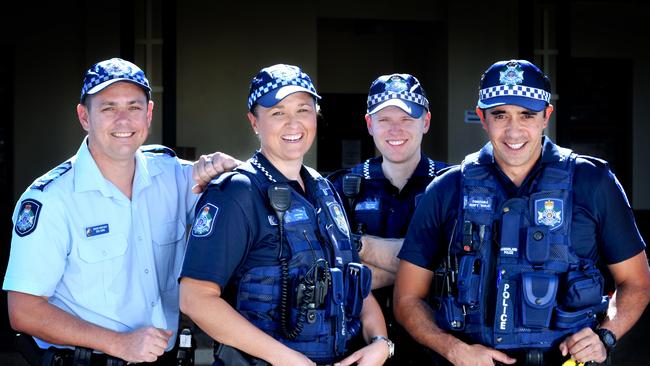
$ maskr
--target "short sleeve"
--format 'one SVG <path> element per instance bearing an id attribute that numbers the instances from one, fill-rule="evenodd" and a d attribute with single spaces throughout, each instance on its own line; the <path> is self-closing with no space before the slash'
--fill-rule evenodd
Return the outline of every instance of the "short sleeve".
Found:
<path id="1" fill-rule="evenodd" d="M 11 245 L 10 257 L 3 285 L 3 290 L 23 292 L 37 296 L 52 296 L 65 270 L 70 240 L 70 236 L 67 223 L 68 219 L 62 203 L 50 194 L 37 190 L 28 190 L 19 200 L 14 211 L 13 218 L 14 226 Z"/>
<path id="2" fill-rule="evenodd" d="M 455 170 L 444 174 L 434 179 L 429 185 L 416 209 L 406 235 L 403 246 L 398 256 L 401 259 L 430 270 L 434 270 L 446 252 L 446 243 L 449 239 L 453 230 L 455 216 L 457 212 L 458 198 L 459 170 Z"/>
<path id="3" fill-rule="evenodd" d="M 249 215 L 254 211 L 249 202 L 253 193 L 250 188 L 250 182 L 240 174 L 228 182 L 209 186 L 198 202 L 194 221 L 191 229 L 186 253 L 180 277 L 187 277 L 214 282 L 224 288 L 229 281 L 234 272 L 245 257 L 248 249 L 252 245 L 255 221 L 250 219 Z"/>
<path id="4" fill-rule="evenodd" d="M 631 208 L 624 190 L 614 173 L 605 166 L 594 166 L 590 164 L 583 164 L 581 171 L 576 170 L 576 174 L 581 173 L 581 175 L 576 177 L 576 195 L 580 194 L 581 197 L 576 197 L 576 201 L 581 202 L 589 210 L 597 225 L 595 232 L 597 239 L 599 254 L 607 264 L 618 263 L 634 256 L 645 249 L 645 244 L 640 234 Z M 595 187 L 592 185 L 597 182 Z"/>

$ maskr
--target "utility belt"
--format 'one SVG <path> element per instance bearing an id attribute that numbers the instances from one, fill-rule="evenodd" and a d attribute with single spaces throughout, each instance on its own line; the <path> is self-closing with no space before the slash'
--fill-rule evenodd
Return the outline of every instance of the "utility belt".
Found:
<path id="1" fill-rule="evenodd" d="M 45 349 L 39 348 L 31 335 L 21 333 L 16 335 L 15 344 L 15 349 L 23 356 L 30 366 L 126 366 L 127 362 L 116 357 L 103 353 L 99 353 L 95 352 L 91 349 L 83 347 L 76 347 L 73 349 L 52 347 Z M 194 366 L 193 354 L 194 344 L 190 348 L 185 347 L 181 344 L 170 351 L 163 354 L 154 362 L 150 365 L 173 365 Z"/>
<path id="2" fill-rule="evenodd" d="M 91 349 L 80 347 L 73 349 L 51 347 L 47 349 L 42 349 L 37 345 L 32 336 L 25 334 L 17 334 L 15 347 L 31 366 L 123 366 L 127 363 L 122 360 L 106 354 L 93 353 Z"/>

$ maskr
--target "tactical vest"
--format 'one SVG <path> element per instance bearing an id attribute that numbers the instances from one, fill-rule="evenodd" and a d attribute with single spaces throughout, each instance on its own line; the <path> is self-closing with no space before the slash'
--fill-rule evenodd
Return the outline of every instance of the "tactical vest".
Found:
<path id="1" fill-rule="evenodd" d="M 468 340 L 499 349 L 546 349 L 556 346 L 566 335 L 574 333 L 587 326 L 595 326 L 598 314 L 606 309 L 608 303 L 603 294 L 603 277 L 590 259 L 578 258 L 571 246 L 570 239 L 573 203 L 572 198 L 572 186 L 576 156 L 569 150 L 558 147 L 560 155 L 557 161 L 546 164 L 533 184 L 536 189 L 530 196 L 507 199 L 506 194 L 489 166 L 480 163 L 478 153 L 467 156 L 461 166 L 462 195 L 459 206 L 459 214 L 445 267 L 452 283 L 451 291 L 436 299 L 438 325 L 446 329 L 463 333 Z"/>
<path id="2" fill-rule="evenodd" d="M 316 181 L 307 182 L 317 201 L 315 206 L 300 194 L 291 189 L 291 204 L 284 217 L 284 254 L 288 257 L 289 293 L 287 298 L 282 298 L 281 285 L 281 265 L 274 265 L 257 267 L 249 270 L 241 277 L 237 292 L 236 309 L 253 324 L 287 346 L 305 355 L 315 362 L 331 362 L 345 353 L 347 341 L 357 334 L 360 328 L 359 318 L 364 298 L 370 293 L 371 270 L 359 263 L 354 262 L 347 221 L 330 183 L 315 172 L 310 170 Z M 251 179 L 266 197 L 267 188 L 275 181 L 258 163 L 256 167 L 266 174 L 266 179 L 259 174 L 254 174 L 252 165 L 246 164 L 237 170 Z M 290 325 L 294 325 L 302 319 L 302 328 L 294 339 L 286 339 L 281 329 L 280 320 L 283 302 L 290 310 Z M 302 299 L 306 296 L 316 300 L 307 305 L 302 304 Z M 276 215 L 269 204 L 269 222 Z"/>

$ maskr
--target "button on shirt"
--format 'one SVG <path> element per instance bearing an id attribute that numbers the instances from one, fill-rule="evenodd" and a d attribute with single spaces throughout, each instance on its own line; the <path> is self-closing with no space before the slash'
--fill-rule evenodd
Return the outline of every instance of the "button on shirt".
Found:
<path id="1" fill-rule="evenodd" d="M 30 188 L 22 195 L 14 213 L 14 224 L 19 219 L 21 203 L 28 199 L 35 200 L 40 207 L 33 230 L 21 237 L 17 228 L 13 233 L 10 259 L 2 289 L 49 297 L 50 303 L 84 320 L 115 331 L 124 332 L 147 326 L 173 330 L 168 349 L 174 345 L 179 316 L 177 275 L 180 271 L 184 249 L 186 225 L 192 221 L 195 204 L 199 196 L 191 193 L 191 164 L 165 154 L 136 152 L 136 166 L 131 200 L 104 178 L 92 157 L 85 139 L 76 155 L 70 161 L 70 169 L 55 177 L 41 189 Z M 36 338 L 40 348 L 47 348 L 49 344 Z"/>

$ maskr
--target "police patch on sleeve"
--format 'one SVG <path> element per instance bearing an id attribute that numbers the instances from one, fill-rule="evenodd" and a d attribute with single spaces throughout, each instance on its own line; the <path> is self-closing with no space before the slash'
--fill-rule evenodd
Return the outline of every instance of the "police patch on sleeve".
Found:
<path id="1" fill-rule="evenodd" d="M 217 206 L 208 203 L 203 206 L 195 219 L 194 223 L 192 227 L 192 236 L 199 237 L 205 237 L 211 234 L 213 228 L 217 213 L 219 209 Z"/>
<path id="2" fill-rule="evenodd" d="M 349 236 L 349 230 L 347 220 L 341 207 L 338 203 L 332 203 L 327 206 L 331 215 L 340 231 L 346 236 Z"/>
<path id="3" fill-rule="evenodd" d="M 562 225 L 563 221 L 563 201 L 560 199 L 539 199 L 535 201 L 536 218 L 535 218 L 536 224 L 548 226 L 550 230 L 556 229 Z"/>
<path id="4" fill-rule="evenodd" d="M 14 228 L 17 235 L 21 237 L 28 235 L 33 232 L 36 228 L 38 220 L 42 205 L 39 201 L 32 199 L 27 199 L 22 202 L 18 214 Z"/>

